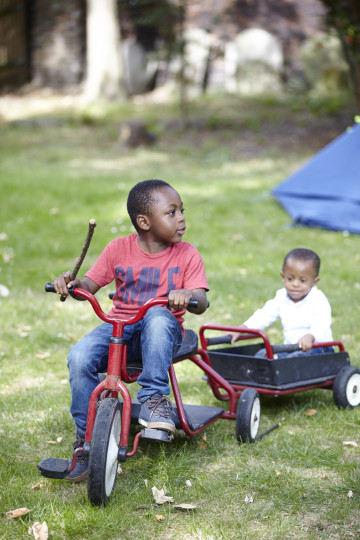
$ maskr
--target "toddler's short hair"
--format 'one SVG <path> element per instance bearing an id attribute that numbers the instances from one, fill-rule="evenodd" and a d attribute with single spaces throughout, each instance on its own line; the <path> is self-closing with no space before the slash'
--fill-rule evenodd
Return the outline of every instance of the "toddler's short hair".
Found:
<path id="1" fill-rule="evenodd" d="M 162 188 L 167 187 L 171 187 L 167 182 L 157 179 L 149 179 L 138 183 L 130 190 L 127 201 L 127 210 L 133 225 L 137 229 L 137 224 L 136 219 L 138 215 L 150 215 L 152 206 L 156 201 L 155 193 Z"/>
<path id="2" fill-rule="evenodd" d="M 315 271 L 316 276 L 318 276 L 320 268 L 320 259 L 318 255 L 313 251 L 308 249 L 302 248 L 296 248 L 288 253 L 284 258 L 283 265 L 282 269 L 284 270 L 286 264 L 289 258 L 293 258 L 299 260 L 310 262 L 312 263 Z"/>

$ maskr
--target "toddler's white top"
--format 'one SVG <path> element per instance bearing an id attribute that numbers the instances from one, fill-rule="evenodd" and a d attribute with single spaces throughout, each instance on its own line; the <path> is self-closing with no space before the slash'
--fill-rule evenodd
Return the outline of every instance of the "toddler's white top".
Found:
<path id="1" fill-rule="evenodd" d="M 325 342 L 333 340 L 331 329 L 331 307 L 324 293 L 315 286 L 310 289 L 306 297 L 297 303 L 291 300 L 285 288 L 279 289 L 274 298 L 266 302 L 263 308 L 257 310 L 244 324 L 249 328 L 262 330 L 264 329 L 280 318 L 283 328 L 285 344 L 297 343 L 301 337 L 308 333 L 312 334 L 315 338 L 315 342 Z"/>

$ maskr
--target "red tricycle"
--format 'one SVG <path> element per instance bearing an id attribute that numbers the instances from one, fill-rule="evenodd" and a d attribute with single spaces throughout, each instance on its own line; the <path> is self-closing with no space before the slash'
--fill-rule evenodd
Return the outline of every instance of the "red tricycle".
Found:
<path id="1" fill-rule="evenodd" d="M 80 450 L 89 457 L 87 486 L 89 500 L 95 505 L 102 505 L 107 501 L 114 487 L 118 465 L 136 453 L 140 438 L 170 443 L 174 435 L 157 429 L 142 428 L 136 433 L 131 448 L 129 448 L 129 432 L 131 423 L 137 424 L 141 405 L 136 400 L 132 400 L 126 384 L 136 381 L 141 371 L 141 366 L 127 363 L 127 345 L 123 337 L 124 326 L 140 321 L 149 309 L 157 305 L 167 305 L 168 299 L 164 297 L 151 299 L 140 308 L 136 316 L 129 321 L 110 317 L 103 311 L 94 295 L 80 288 L 70 290 L 71 295 L 81 297 L 89 301 L 99 319 L 114 325 L 110 343 L 107 374 L 92 393 L 89 404 L 84 447 L 76 449 L 70 462 L 64 459 L 48 458 L 41 461 L 38 465 L 41 475 L 51 478 L 63 479 L 72 471 L 76 464 L 77 455 Z M 258 410 L 252 405 L 249 409 L 245 392 L 236 388 L 222 377 L 211 365 L 207 352 L 198 348 L 198 338 L 195 332 L 187 329 L 180 349 L 174 358 L 169 370 L 169 377 L 175 400 L 173 407 L 175 426 L 183 431 L 189 436 L 195 435 L 220 418 L 237 419 L 237 433 L 239 441 L 249 433 L 252 440 L 256 437 L 259 419 Z M 216 397 L 230 401 L 227 412 L 223 408 L 183 404 L 173 364 L 188 359 L 202 369 L 215 391 Z M 55 292 L 54 285 L 49 282 L 44 289 L 48 292 Z M 246 425 L 242 432 L 241 427 L 244 421 Z"/>

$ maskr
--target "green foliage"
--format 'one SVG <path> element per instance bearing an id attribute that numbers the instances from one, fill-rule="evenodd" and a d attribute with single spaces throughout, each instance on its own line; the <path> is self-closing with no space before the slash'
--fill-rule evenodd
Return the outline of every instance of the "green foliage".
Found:
<path id="1" fill-rule="evenodd" d="M 343 47 L 345 58 L 349 66 L 354 93 L 357 105 L 357 111 L 360 112 L 360 8 L 359 3 L 355 0 L 322 0 L 326 10 L 325 20 L 329 28 L 335 29 L 341 41 Z"/>
<path id="2" fill-rule="evenodd" d="M 281 286 L 279 272 L 284 253 L 299 245 L 319 251 L 322 261 L 320 285 L 333 305 L 333 334 L 345 343 L 353 364 L 359 365 L 359 238 L 345 233 L 295 227 L 269 191 L 301 165 L 326 143 L 329 115 L 313 117 L 304 97 L 278 101 L 250 100 L 219 96 L 192 104 L 192 122 L 187 132 L 174 128 L 174 106 L 142 106 L 66 111 L 61 114 L 62 122 L 46 122 L 38 117 L 16 125 L 3 122 L 0 126 L 0 174 L 1 194 L 0 249 L 0 283 L 9 287 L 10 296 L 0 298 L 0 504 L 0 539 L 29 538 L 28 527 L 36 521 L 48 523 L 50 539 L 160 539 L 359 538 L 359 448 L 344 446 L 343 441 L 359 442 L 360 410 L 340 411 L 335 408 L 330 391 L 318 390 L 278 398 L 262 396 L 261 433 L 280 421 L 281 427 L 256 444 L 237 444 L 234 422 L 222 420 L 206 429 L 206 442 L 202 435 L 189 439 L 180 432 L 170 446 L 142 443 L 138 452 L 124 463 L 107 508 L 92 508 L 88 501 L 85 484 L 75 485 L 40 477 L 36 464 L 45 457 L 70 458 L 74 433 L 69 407 L 70 399 L 66 359 L 70 346 L 99 322 L 87 304 L 69 300 L 62 304 L 55 295 L 45 295 L 44 284 L 66 269 L 72 268 L 82 246 L 90 217 L 98 223 L 82 272 L 93 263 L 103 246 L 117 235 L 129 234 L 132 230 L 126 211 L 126 195 L 135 182 L 152 177 L 164 178 L 178 189 L 183 199 L 188 228 L 185 239 L 195 244 L 203 255 L 210 284 L 210 309 L 202 317 L 187 314 L 187 326 L 197 330 L 203 323 L 240 324 Z M 117 140 L 117 125 L 130 117 L 142 117 L 161 134 L 156 145 L 149 148 L 126 149 Z M 219 406 L 198 369 L 185 362 L 175 366 L 185 402 Z M 176 510 L 172 504 L 154 508 L 151 488 L 165 486 L 175 502 L 196 504 L 195 511 Z M 30 508 L 30 514 L 15 520 L 6 520 L 6 512 L 22 507 Z M 338 114 L 332 121 L 339 133 L 351 122 Z M 277 324 L 269 331 L 272 341 L 281 341 L 281 328 Z M 111 308 L 106 291 L 99 291 L 98 299 L 103 308 Z M 308 136 L 291 144 L 299 126 Z M 305 414 L 308 408 L 318 411 L 312 417 Z M 40 481 L 41 489 L 31 489 Z M 131 430 L 131 445 L 136 430 Z"/>

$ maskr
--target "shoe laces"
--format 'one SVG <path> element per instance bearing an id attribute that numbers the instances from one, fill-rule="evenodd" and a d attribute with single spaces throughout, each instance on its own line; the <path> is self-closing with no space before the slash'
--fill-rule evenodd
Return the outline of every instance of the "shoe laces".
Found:
<path id="1" fill-rule="evenodd" d="M 73 445 L 73 456 L 76 452 L 77 456 L 77 462 L 82 463 L 84 462 L 85 458 L 85 457 L 82 450 L 78 450 L 78 449 L 83 447 L 86 439 L 82 438 L 77 432 L 76 437 L 76 439 Z"/>
<path id="2" fill-rule="evenodd" d="M 85 439 L 82 437 L 77 433 L 76 435 L 76 439 L 73 445 L 73 449 L 74 451 L 81 447 L 83 447 L 84 443 L 85 443 Z"/>
<path id="3" fill-rule="evenodd" d="M 157 397 L 152 396 L 146 402 L 147 406 L 150 411 L 151 415 L 163 417 L 169 419 L 171 418 L 172 410 L 172 406 L 170 400 L 164 396 L 155 396 Z"/>

